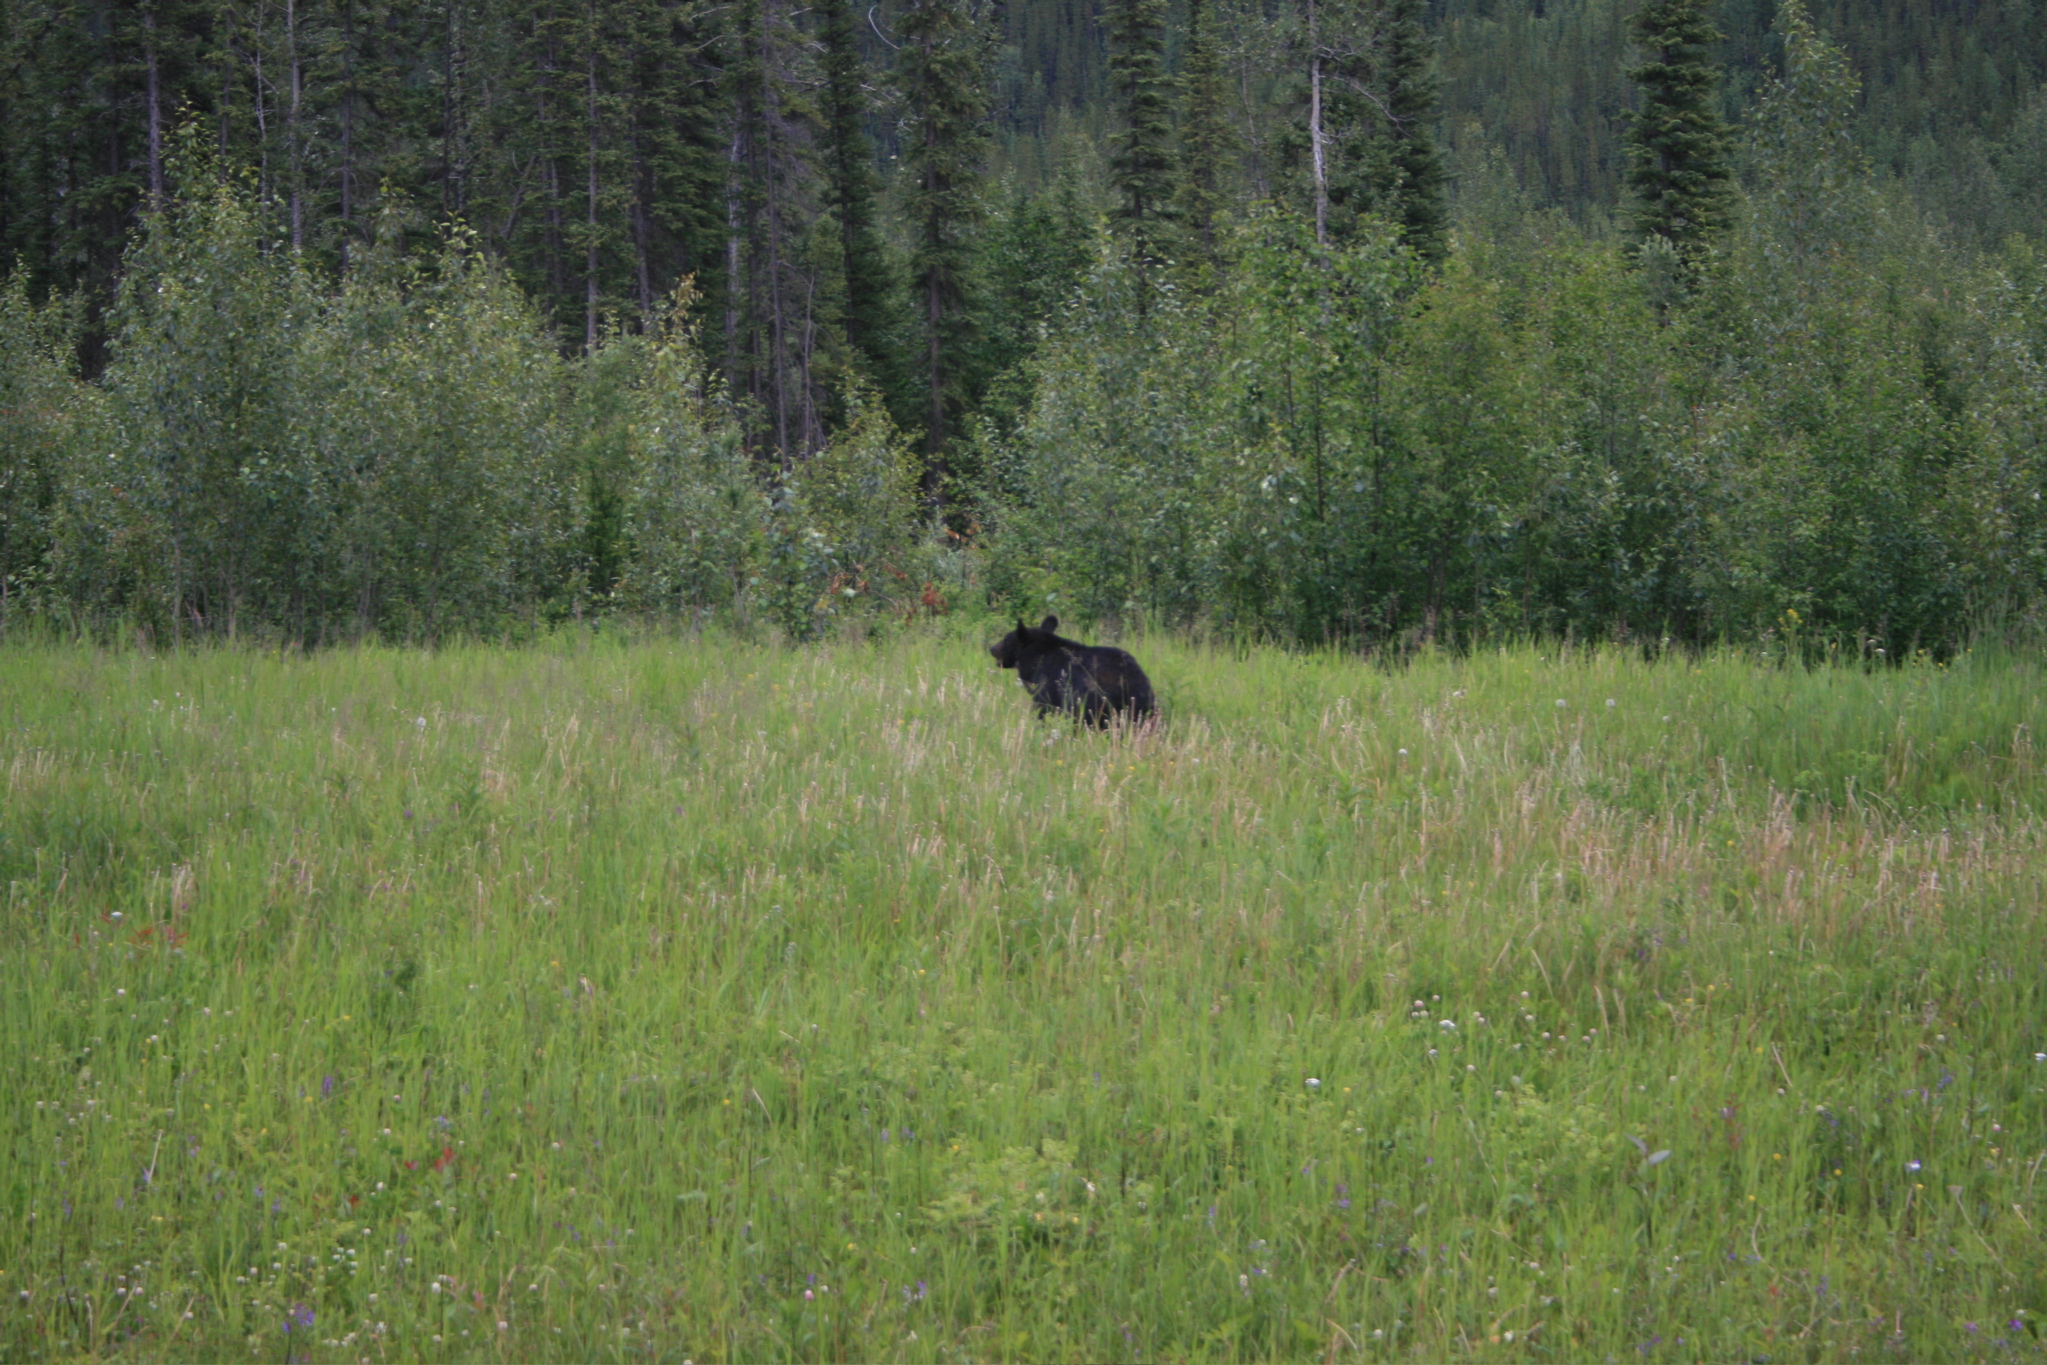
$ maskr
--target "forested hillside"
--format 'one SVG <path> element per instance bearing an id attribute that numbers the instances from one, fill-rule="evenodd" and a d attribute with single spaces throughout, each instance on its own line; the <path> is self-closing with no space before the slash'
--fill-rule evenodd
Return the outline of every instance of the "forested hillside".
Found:
<path id="1" fill-rule="evenodd" d="M 1454 639 L 1496 629 L 1698 639 L 1796 632 L 1864 652 L 1946 646 L 1979 621 L 2025 619 L 2044 592 L 2042 223 L 2047 221 L 2047 12 L 2038 0 L 1269 0 L 892 0 L 888 3 L 659 0 L 5 0 L 0 96 L 0 254 L 13 260 L 0 368 L 0 616 L 132 617 L 168 628 L 423 636 L 584 611 L 740 611 L 803 634 L 865 600 L 931 605 L 966 592 L 1304 640 Z"/>
<path id="2" fill-rule="evenodd" d="M 143 210 L 173 191 L 165 167 L 182 137 L 249 171 L 292 243 L 337 268 L 395 200 L 418 231 L 447 215 L 463 218 L 575 343 L 608 314 L 642 315 L 685 274 L 715 303 L 725 285 L 733 216 L 772 179 L 783 182 L 776 227 L 796 237 L 842 204 L 827 186 L 841 157 L 858 155 L 882 192 L 900 195 L 904 131 L 919 114 L 901 28 L 916 6 L 653 0 L 5 0 L 0 255 L 20 261 L 35 290 L 79 290 L 103 302 Z M 2046 12 L 2037 0 L 1814 0 L 1811 17 L 1844 50 L 1857 77 L 1856 140 L 1976 245 L 1991 247 L 2047 214 Z M 1427 0 L 1425 23 L 1438 44 L 1441 98 L 1432 133 L 1468 161 L 1497 146 L 1535 202 L 1596 216 L 1619 202 L 1624 116 L 1633 105 L 1623 23 L 1635 0 Z M 1118 119 L 1108 69 L 1110 0 L 1015 0 L 961 10 L 988 46 L 970 77 L 988 88 L 991 175 L 1035 196 L 1072 177 L 1091 211 L 1101 202 L 1106 134 Z M 1228 119 L 1239 138 L 1220 170 L 1240 199 L 1271 191 L 1275 145 L 1285 143 L 1301 0 L 1205 0 L 1208 29 L 1221 46 Z M 1714 0 L 1726 117 L 1743 122 L 1781 54 L 1772 0 Z M 1189 0 L 1160 9 L 1167 70 L 1186 75 Z M 1354 24 L 1377 0 L 1343 0 L 1326 11 Z M 905 224 L 891 221 L 893 246 L 908 250 Z"/>

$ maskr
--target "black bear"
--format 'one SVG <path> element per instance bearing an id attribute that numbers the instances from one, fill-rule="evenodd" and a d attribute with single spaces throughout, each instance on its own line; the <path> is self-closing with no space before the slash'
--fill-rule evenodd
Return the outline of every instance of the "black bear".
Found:
<path id="1" fill-rule="evenodd" d="M 1133 656 L 1119 648 L 1086 645 L 1057 636 L 1058 617 L 1049 614 L 1035 630 L 1019 620 L 1016 629 L 989 648 L 1000 668 L 1017 670 L 1020 680 L 1033 697 L 1039 713 L 1064 712 L 1092 725 L 1105 726 L 1118 715 L 1135 722 L 1152 716 L 1156 702 L 1150 681 Z"/>

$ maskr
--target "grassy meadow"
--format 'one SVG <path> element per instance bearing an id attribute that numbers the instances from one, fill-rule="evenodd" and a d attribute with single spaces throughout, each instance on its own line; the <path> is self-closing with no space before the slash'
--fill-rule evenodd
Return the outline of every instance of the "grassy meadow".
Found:
<path id="1" fill-rule="evenodd" d="M 2040 1359 L 2047 1272 L 2037 1178 L 2047 1153 L 2047 772 L 2037 741 L 2047 702 L 2034 661 L 1982 654 L 1873 670 L 1529 647 L 1384 667 L 1353 658 L 1139 641 L 1167 713 L 1159 731 L 1092 735 L 1041 721 L 966 625 L 796 650 L 719 636 L 623 641 L 573 634 L 527 649 L 149 652 L 21 643 L 0 649 L 0 1358 L 774 1360 L 1542 1359 L 1631 1361 Z"/>

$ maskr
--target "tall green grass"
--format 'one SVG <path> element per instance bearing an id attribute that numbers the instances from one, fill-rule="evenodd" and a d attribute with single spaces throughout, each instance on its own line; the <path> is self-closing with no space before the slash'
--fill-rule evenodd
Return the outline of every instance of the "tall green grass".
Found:
<path id="1" fill-rule="evenodd" d="M 1386 669 L 1348 658 L 1141 644 L 1168 715 L 1158 732 L 1094 735 L 1032 720 L 1025 695 L 964 630 L 792 651 L 720 637 L 625 643 L 572 635 L 529 650 L 132 653 L 37 645 L 0 650 L 0 1075 L 0 1354 L 7 1358 L 883 1360 L 1509 1357 L 1631 1360 L 2037 1358 L 2047 1287 L 2036 1179 L 2047 1151 L 2040 670 L 2028 659 L 1985 657 L 1872 671 L 1525 648 Z"/>

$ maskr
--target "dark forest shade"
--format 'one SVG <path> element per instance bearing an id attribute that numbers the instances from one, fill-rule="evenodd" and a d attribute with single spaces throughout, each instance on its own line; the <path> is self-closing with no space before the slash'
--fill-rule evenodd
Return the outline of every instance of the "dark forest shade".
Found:
<path id="1" fill-rule="evenodd" d="M 874 167 L 874 150 L 864 128 L 872 108 L 866 90 L 867 69 L 859 47 L 855 0 L 826 0 L 823 11 L 823 110 L 824 156 L 832 206 L 837 215 L 844 284 L 842 322 L 848 344 L 861 355 L 872 376 L 884 377 L 891 371 L 886 334 L 893 281 L 876 221 L 879 182 Z"/>

